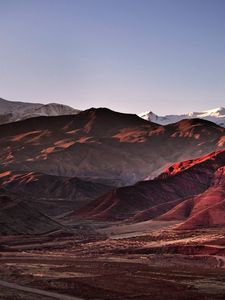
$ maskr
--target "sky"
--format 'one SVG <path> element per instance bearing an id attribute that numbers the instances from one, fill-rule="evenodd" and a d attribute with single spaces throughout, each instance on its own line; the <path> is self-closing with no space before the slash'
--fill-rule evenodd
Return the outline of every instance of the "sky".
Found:
<path id="1" fill-rule="evenodd" d="M 137 113 L 150 110 L 158 114 L 178 113 L 205 110 L 225 105 L 225 0 L 0 0 L 0 97 L 10 100 L 16 100 L 32 102 L 59 102 L 81 109 L 93 107 L 108 107 L 117 111 Z"/>

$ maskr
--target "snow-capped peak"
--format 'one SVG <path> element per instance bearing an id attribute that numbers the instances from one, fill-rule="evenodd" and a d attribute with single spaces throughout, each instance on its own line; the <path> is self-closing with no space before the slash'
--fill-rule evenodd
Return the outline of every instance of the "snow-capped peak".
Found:
<path id="1" fill-rule="evenodd" d="M 171 115 L 159 116 L 153 113 L 152 111 L 146 112 L 139 114 L 140 117 L 146 120 L 157 123 L 162 125 L 166 125 L 168 124 L 177 122 L 183 119 L 201 118 L 215 123 L 218 125 L 225 127 L 225 108 L 223 107 L 218 107 L 220 108 L 215 108 L 213 109 L 200 112 L 191 112 L 179 115 Z"/>
<path id="2" fill-rule="evenodd" d="M 31 103 L 15 101 L 10 101 L 3 99 L 0 98 L 0 124 L 12 122 L 21 120 L 33 117 L 42 116 L 56 116 L 63 115 L 76 114 L 80 112 L 80 111 L 69 106 L 61 104 L 55 103 L 44 104 L 38 103 Z"/>

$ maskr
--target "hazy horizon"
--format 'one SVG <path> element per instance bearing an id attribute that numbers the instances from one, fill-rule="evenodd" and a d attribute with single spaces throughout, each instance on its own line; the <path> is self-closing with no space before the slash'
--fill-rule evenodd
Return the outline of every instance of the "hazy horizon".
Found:
<path id="1" fill-rule="evenodd" d="M 225 37 L 224 33 L 225 23 L 225 2 L 221 0 L 185 0 L 181 1 L 175 0 L 74 0 L 61 1 L 43 0 L 38 1 L 32 0 L 0 0 L 0 34 L 3 45 L 0 50 L 0 97 L 13 101 L 38 102 L 45 103 L 54 102 L 66 104 L 79 109 L 86 109 L 92 107 L 107 107 L 116 111 L 138 113 L 150 110 L 161 115 L 207 110 L 225 105 Z"/>
<path id="2" fill-rule="evenodd" d="M 65 101 L 52 101 L 48 102 L 44 101 L 28 101 L 30 100 L 25 101 L 20 99 L 6 99 L 0 96 L 0 100 L 1 99 L 8 101 L 17 102 L 33 103 L 48 104 L 53 103 L 69 105 L 75 109 L 86 110 L 92 108 L 108 108 L 115 111 L 125 113 L 138 114 L 152 111 L 154 113 L 157 115 L 159 115 L 161 114 L 156 111 L 154 111 L 150 109 L 145 111 L 138 111 L 134 112 L 127 110 L 129 111 L 121 111 L 117 109 L 112 108 L 107 106 L 92 106 L 84 108 L 80 108 L 72 105 L 67 104 Z M 183 114 L 189 113 L 196 112 L 202 112 L 216 109 L 223 108 L 225 107 L 221 105 L 220 106 L 214 107 L 209 107 L 208 109 L 198 110 L 198 111 L 196 110 L 182 111 L 182 109 L 177 111 L 176 113 L 165 113 L 160 115 L 164 115 Z"/>

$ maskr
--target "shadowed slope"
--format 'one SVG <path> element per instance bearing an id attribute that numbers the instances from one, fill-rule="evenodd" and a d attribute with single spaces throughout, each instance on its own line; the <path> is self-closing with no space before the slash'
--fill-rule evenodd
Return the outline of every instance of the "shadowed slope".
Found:
<path id="1" fill-rule="evenodd" d="M 23 198 L 19 198 L 15 195 L 11 193 L 6 193 L 1 190 L 0 199 L 0 234 L 4 235 L 19 234 L 39 234 L 46 233 L 58 230 L 63 229 L 62 225 L 61 225 L 50 218 L 46 215 L 42 213 L 32 206 L 26 203 Z"/>
<path id="2" fill-rule="evenodd" d="M 51 216 L 55 216 L 67 213 L 72 210 L 76 210 L 83 206 L 92 200 L 109 191 L 111 187 L 102 184 L 85 181 L 78 178 L 73 178 L 49 175 L 35 172 L 13 171 L 0 171 L 0 186 L 6 190 L 15 193 L 20 197 L 22 196 L 28 199 L 28 203 L 45 213 Z"/>

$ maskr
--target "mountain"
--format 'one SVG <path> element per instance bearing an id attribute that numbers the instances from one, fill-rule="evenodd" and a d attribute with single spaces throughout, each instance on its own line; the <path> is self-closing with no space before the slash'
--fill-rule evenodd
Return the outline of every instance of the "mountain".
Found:
<path id="1" fill-rule="evenodd" d="M 0 124 L 8 123 L 17 121 L 33 117 L 42 116 L 51 116 L 66 115 L 75 114 L 79 113 L 79 110 L 73 109 L 73 108 L 66 105 L 59 104 L 55 103 L 44 104 L 36 103 L 30 103 L 15 101 L 11 101 L 5 100 L 0 98 Z"/>
<path id="2" fill-rule="evenodd" d="M 9 194 L 8 202 L 9 206 L 3 201 L 2 219 L 3 231 L 9 226 L 11 233 L 18 228 L 17 233 L 39 233 L 46 227 L 47 231 L 56 230 L 56 220 L 63 220 L 64 215 L 77 216 L 78 210 L 81 217 L 105 220 L 129 220 L 136 223 L 136 218 L 144 219 L 142 213 L 147 213 L 147 217 L 155 218 L 161 216 L 189 197 L 203 193 L 209 185 L 214 172 L 214 167 L 203 171 L 183 172 L 191 163 L 195 164 L 195 157 L 201 156 L 200 162 L 205 159 L 203 155 L 211 151 L 223 149 L 225 141 L 225 129 L 209 121 L 197 119 L 185 120 L 164 126 L 144 120 L 135 115 L 115 112 L 105 108 L 92 108 L 76 115 L 48 116 L 36 117 L 0 125 L 0 187 Z M 121 188 L 114 188 L 124 185 L 133 184 L 141 179 L 152 178 L 160 174 L 162 170 L 174 163 L 186 159 L 186 163 L 176 163 L 165 172 L 154 180 L 140 182 L 135 185 Z M 18 210 L 17 227 L 13 227 L 12 221 Z M 25 220 L 33 220 L 37 220 L 27 228 Z M 43 226 L 39 227 L 37 219 L 43 220 Z M 7 222 L 7 213 L 9 217 Z"/>
<path id="3" fill-rule="evenodd" d="M 139 114 L 140 117 L 146 120 L 157 123 L 158 124 L 165 125 L 177 122 L 183 119 L 189 119 L 198 118 L 207 120 L 216 123 L 217 125 L 225 127 L 225 109 L 224 107 L 221 107 L 210 110 L 201 112 L 192 112 L 184 114 L 178 115 L 171 115 L 159 116 L 150 111 L 151 112 L 146 112 Z"/>
<path id="4" fill-rule="evenodd" d="M 147 178 L 152 178 L 160 174 L 165 167 L 177 161 L 193 158 L 224 147 L 225 139 L 225 129 L 207 121 L 198 119 L 188 120 L 183 120 L 177 123 L 163 126 L 144 120 L 135 115 L 115 112 L 105 108 L 93 108 L 74 115 L 33 118 L 14 123 L 0 125 L 0 143 L 1 151 L 0 156 L 1 170 L 6 171 L 17 171 L 34 172 L 65 177 L 77 177 L 83 180 L 95 182 L 112 186 L 128 185 Z"/>
<path id="5" fill-rule="evenodd" d="M 160 217 L 161 220 L 181 220 L 182 222 L 178 227 L 178 229 L 195 229 L 202 226 L 206 227 L 220 225 L 225 225 L 225 167 L 223 163 L 221 167 L 218 161 L 219 157 L 222 154 L 218 153 L 213 155 L 207 159 L 208 167 L 212 163 L 213 165 L 218 163 L 218 167 L 214 173 L 209 186 L 204 192 L 199 194 L 180 203 L 176 206 Z"/>
<path id="6" fill-rule="evenodd" d="M 152 219 L 168 221 L 176 220 L 180 222 L 178 229 L 194 229 L 205 226 L 207 227 L 214 226 L 225 225 L 225 150 L 214 152 L 199 158 L 177 163 L 169 167 L 164 173 L 152 180 L 138 183 L 132 186 L 124 187 L 116 189 L 98 198 L 79 211 L 77 217 L 107 221 L 124 220 L 131 222 L 140 222 Z"/>

